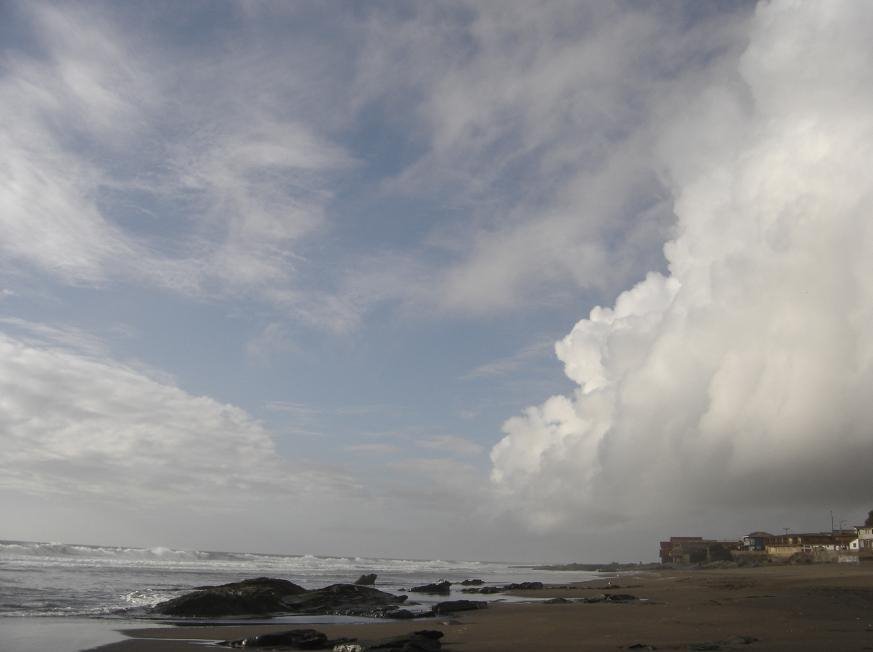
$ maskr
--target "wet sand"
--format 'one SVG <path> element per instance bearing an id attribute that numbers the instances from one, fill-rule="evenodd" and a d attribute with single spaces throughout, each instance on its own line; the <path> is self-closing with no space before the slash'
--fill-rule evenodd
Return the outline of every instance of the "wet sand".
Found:
<path id="1" fill-rule="evenodd" d="M 552 651 L 616 651 L 638 644 L 654 646 L 657 650 L 687 650 L 690 644 L 725 641 L 741 636 L 759 639 L 752 644 L 722 644 L 722 650 L 827 651 L 873 650 L 873 563 L 855 565 L 774 566 L 748 569 L 653 571 L 612 579 L 620 588 L 605 588 L 617 593 L 629 593 L 646 600 L 631 603 L 563 604 L 493 604 L 487 609 L 434 620 L 386 622 L 364 625 L 313 625 L 333 638 L 346 636 L 373 639 L 421 629 L 439 629 L 444 632 L 443 647 L 449 651 L 465 652 Z M 175 627 L 164 629 L 125 630 L 128 640 L 97 648 L 102 652 L 203 652 L 205 642 L 249 636 L 266 631 L 280 631 L 293 628 L 285 625 Z M 547 588 L 541 591 L 520 592 L 515 594 L 539 598 L 553 597 L 580 598 L 603 593 L 607 581 L 595 581 L 565 589 Z M 560 583 L 560 573 L 544 573 L 543 580 Z"/>

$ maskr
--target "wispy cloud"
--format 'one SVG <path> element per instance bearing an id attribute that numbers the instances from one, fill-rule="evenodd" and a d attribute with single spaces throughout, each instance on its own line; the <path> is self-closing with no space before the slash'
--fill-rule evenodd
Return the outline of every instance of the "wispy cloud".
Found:
<path id="1" fill-rule="evenodd" d="M 460 456 L 466 457 L 479 455 L 484 451 L 484 447 L 473 441 L 465 438 L 452 435 L 441 435 L 423 439 L 416 440 L 416 445 L 421 448 L 451 453 Z"/>
<path id="2" fill-rule="evenodd" d="M 512 374 L 531 361 L 545 357 L 554 352 L 554 342 L 550 339 L 541 339 L 513 354 L 478 366 L 461 377 L 466 380 L 491 379 Z"/>
<path id="3" fill-rule="evenodd" d="M 378 455 L 393 454 L 400 452 L 400 448 L 392 444 L 376 442 L 364 443 L 346 446 L 342 449 L 348 452 L 378 454 Z"/>
<path id="4" fill-rule="evenodd" d="M 39 55 L 7 50 L 0 86 L 0 138 L 6 156 L 0 174 L 0 244 L 6 255 L 50 274 L 63 283 L 98 285 L 123 280 L 160 286 L 187 294 L 210 295 L 253 291 L 268 303 L 275 296 L 293 296 L 296 244 L 322 225 L 328 193 L 325 177 L 350 162 L 342 148 L 320 136 L 310 122 L 305 124 L 283 102 L 308 84 L 300 70 L 283 67 L 273 86 L 252 88 L 264 80 L 255 67 L 269 64 L 244 49 L 228 48 L 214 62 L 206 52 L 183 69 L 169 64 L 175 43 L 156 44 L 119 19 L 123 11 L 99 13 L 83 5 L 61 7 L 34 3 L 28 7 Z"/>

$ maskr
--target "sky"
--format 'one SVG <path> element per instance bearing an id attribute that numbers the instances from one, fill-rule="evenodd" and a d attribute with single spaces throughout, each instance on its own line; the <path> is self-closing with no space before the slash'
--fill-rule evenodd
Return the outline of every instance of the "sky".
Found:
<path id="1" fill-rule="evenodd" d="M 0 538 L 226 550 L 395 557 L 551 561 L 653 560 L 659 538 L 686 534 L 734 539 L 754 530 L 829 531 L 831 523 L 860 524 L 870 507 L 873 460 L 873 181 L 873 5 L 849 0 L 746 2 L 513 2 L 23 2 L 0 0 L 0 487 Z"/>

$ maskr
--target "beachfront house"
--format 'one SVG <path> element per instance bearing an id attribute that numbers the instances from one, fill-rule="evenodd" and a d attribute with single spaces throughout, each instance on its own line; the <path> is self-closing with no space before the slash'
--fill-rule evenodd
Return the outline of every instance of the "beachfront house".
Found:
<path id="1" fill-rule="evenodd" d="M 747 551 L 755 551 L 753 552 L 765 551 L 768 542 L 775 538 L 775 535 L 762 531 L 755 531 L 743 537 L 742 541 L 743 549 Z"/>
<path id="2" fill-rule="evenodd" d="M 873 552 L 873 526 L 859 526 L 855 528 L 857 536 L 852 543 L 852 548 L 853 550 Z"/>
<path id="3" fill-rule="evenodd" d="M 766 544 L 765 550 L 771 557 L 786 558 L 799 553 L 813 554 L 820 553 L 836 553 L 850 550 L 852 541 L 856 538 L 855 530 L 839 530 L 831 532 L 807 533 L 788 533 L 772 537 Z"/>

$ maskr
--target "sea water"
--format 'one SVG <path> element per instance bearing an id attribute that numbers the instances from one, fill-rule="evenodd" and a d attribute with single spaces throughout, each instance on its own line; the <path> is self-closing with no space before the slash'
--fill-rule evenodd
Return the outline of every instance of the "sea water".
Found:
<path id="1" fill-rule="evenodd" d="M 416 585 L 444 580 L 460 582 L 466 579 L 483 579 L 488 585 L 528 581 L 576 582 L 594 578 L 596 574 L 584 571 L 551 573 L 508 562 L 397 559 L 267 554 L 84 545 L 11 541 L 0 541 L 0 652 L 34 652 L 38 651 L 75 652 L 122 638 L 115 631 L 126 627 L 157 626 L 154 622 L 132 620 L 148 607 L 200 586 L 226 583 L 259 576 L 283 578 L 310 589 L 337 583 L 350 583 L 363 573 L 376 573 L 378 589 L 399 594 Z M 279 622 L 307 623 L 337 621 L 336 617 L 283 617 Z M 470 596 L 460 593 L 457 585 L 450 597 L 440 596 L 438 600 L 472 597 L 478 599 L 511 599 L 504 595 Z M 414 593 L 416 602 L 429 602 L 438 598 Z"/>

